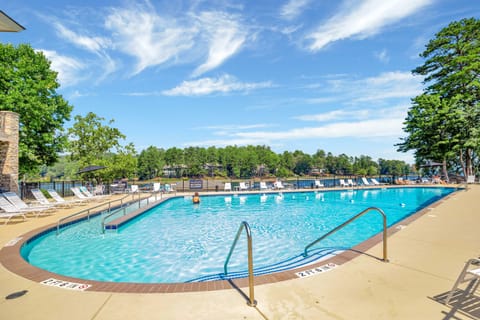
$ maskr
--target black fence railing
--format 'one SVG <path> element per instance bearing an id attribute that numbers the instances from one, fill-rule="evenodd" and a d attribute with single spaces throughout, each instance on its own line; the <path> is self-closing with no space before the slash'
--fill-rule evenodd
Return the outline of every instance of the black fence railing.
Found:
<path id="1" fill-rule="evenodd" d="M 225 187 L 225 183 L 230 183 L 232 191 L 239 190 L 241 181 L 250 190 L 260 190 L 260 182 L 265 182 L 267 187 L 271 188 L 277 179 L 271 178 L 262 179 L 258 178 L 246 179 L 218 179 L 201 178 L 195 179 L 164 180 L 160 179 L 154 181 L 162 184 L 161 190 L 168 191 L 165 187 L 166 184 L 170 185 L 170 190 L 174 190 L 178 192 L 216 192 L 224 191 Z M 284 187 L 291 189 L 316 189 L 315 181 L 319 181 L 321 185 L 327 188 L 339 187 L 341 179 L 345 180 L 350 179 L 358 186 L 363 184 L 362 180 L 362 176 L 334 175 L 326 177 L 298 177 L 282 179 L 278 179 L 282 181 Z M 30 191 L 31 189 L 53 189 L 63 196 L 73 196 L 72 187 L 80 186 L 84 186 L 92 191 L 95 186 L 85 181 L 52 181 L 50 182 L 22 182 L 20 185 L 20 193 L 23 198 L 34 198 Z M 104 184 L 104 192 L 108 194 L 116 192 L 128 192 L 129 188 L 132 184 L 138 185 L 141 190 L 153 190 L 153 181 L 146 182 L 131 180 L 123 180 L 120 182 Z M 369 178 L 374 178 L 381 183 L 386 184 L 392 184 L 394 180 L 393 176 L 379 175 L 368 177 Z M 419 176 L 402 176 L 406 180 L 416 180 Z"/>

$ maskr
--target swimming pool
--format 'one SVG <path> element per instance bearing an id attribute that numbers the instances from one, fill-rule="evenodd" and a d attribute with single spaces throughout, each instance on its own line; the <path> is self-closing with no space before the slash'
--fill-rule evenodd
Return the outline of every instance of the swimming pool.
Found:
<path id="1" fill-rule="evenodd" d="M 30 264 L 55 273 L 76 278 L 113 282 L 162 283 L 217 280 L 222 279 L 223 265 L 238 227 L 242 221 L 247 221 L 251 227 L 253 239 L 255 274 L 275 272 L 293 268 L 306 264 L 332 253 L 349 248 L 371 237 L 381 231 L 382 224 L 380 215 L 367 214 L 313 248 L 306 259 L 302 254 L 306 245 L 371 205 L 381 208 L 388 215 L 388 224 L 392 225 L 455 190 L 451 188 L 384 188 L 382 189 L 350 190 L 319 192 L 301 192 L 278 194 L 242 194 L 227 196 L 203 196 L 201 204 L 194 207 L 190 200 L 182 197 L 171 199 L 152 209 L 120 228 L 118 232 L 109 232 L 102 234 L 100 227 L 100 217 L 78 223 L 65 229 L 57 236 L 52 232 L 39 236 L 22 247 L 21 254 Z M 247 261 L 246 241 L 242 235 L 229 265 L 229 270 L 234 277 L 245 277 Z"/>

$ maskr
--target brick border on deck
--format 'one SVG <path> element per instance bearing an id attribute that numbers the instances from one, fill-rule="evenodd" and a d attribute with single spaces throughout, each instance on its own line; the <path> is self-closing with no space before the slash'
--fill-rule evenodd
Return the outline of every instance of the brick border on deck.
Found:
<path id="1" fill-rule="evenodd" d="M 91 285 L 86 291 L 128 293 L 167 293 L 190 292 L 209 291 L 248 287 L 248 278 L 202 282 L 182 283 L 160 283 L 156 284 L 107 282 L 93 281 L 59 275 L 33 266 L 23 259 L 20 253 L 22 246 L 27 242 L 41 234 L 56 228 L 56 225 L 50 225 L 30 231 L 13 240 L 0 250 L 0 263 L 8 270 L 20 276 L 39 283 L 51 278 L 71 282 Z M 330 263 L 341 265 L 355 258 L 382 241 L 383 237 L 381 232 L 362 243 L 352 248 L 330 258 L 320 260 L 314 263 L 298 268 L 271 274 L 255 276 L 255 286 L 300 278 L 294 273 L 320 267 Z M 435 202 L 429 204 L 422 209 L 388 228 L 388 236 L 392 235 L 401 230 L 401 226 L 407 225 L 422 216 L 430 212 L 430 210 L 456 194 L 461 189 L 457 187 L 457 190 Z M 342 189 L 329 190 L 317 189 L 323 191 L 337 191 Z M 381 261 L 383 257 L 371 257 Z M 141 214 L 135 211 L 135 216 Z M 163 199 L 154 204 L 167 200 Z M 410 186 L 414 187 L 427 187 L 425 186 Z"/>

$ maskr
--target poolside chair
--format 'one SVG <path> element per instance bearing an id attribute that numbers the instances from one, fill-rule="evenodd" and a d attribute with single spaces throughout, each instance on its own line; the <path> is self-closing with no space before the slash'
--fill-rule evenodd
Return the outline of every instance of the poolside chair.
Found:
<path id="1" fill-rule="evenodd" d="M 376 178 L 372 178 L 370 179 L 373 184 L 373 185 L 377 185 L 377 186 L 382 184 L 375 179 Z"/>
<path id="2" fill-rule="evenodd" d="M 469 282 L 469 284 L 462 295 L 466 297 L 469 293 L 473 293 L 479 288 L 480 282 L 480 258 L 475 258 L 467 261 L 467 262 L 461 272 L 454 285 L 450 291 L 445 301 L 445 303 L 447 306 L 457 290 L 459 285 L 465 282 Z"/>
<path id="3" fill-rule="evenodd" d="M 5 192 L 0 197 L 0 208 L 4 210 L 5 212 L 10 213 L 20 213 L 18 212 L 36 214 L 37 217 L 42 214 L 52 214 L 52 206 L 41 206 L 33 207 L 29 206 L 22 200 L 13 192 Z"/>
<path id="4" fill-rule="evenodd" d="M 69 207 L 70 207 L 76 204 L 80 204 L 85 205 L 88 200 L 89 199 L 78 199 L 66 200 L 59 195 L 56 190 L 52 189 L 48 189 L 47 191 L 54 201 L 56 201 L 53 203 L 60 206 Z"/>
<path id="5" fill-rule="evenodd" d="M 175 188 L 173 186 L 175 185 L 171 184 L 165 184 L 164 186 L 164 190 L 166 193 L 175 192 L 176 192 Z"/>
<path id="6" fill-rule="evenodd" d="M 279 180 L 278 180 L 274 182 L 274 189 L 284 189 L 283 183 Z"/>
<path id="7" fill-rule="evenodd" d="M 260 184 L 260 190 L 266 190 L 268 189 L 267 185 L 265 181 L 261 181 Z"/>
<path id="8" fill-rule="evenodd" d="M 159 192 L 161 187 L 161 184 L 157 182 L 155 182 L 153 183 L 153 187 L 152 191 L 155 193 Z"/>
<path id="9" fill-rule="evenodd" d="M 345 179 L 339 179 L 339 183 L 341 187 L 348 187 L 348 184 L 343 180 Z"/>
<path id="10" fill-rule="evenodd" d="M 362 182 L 364 186 L 370 186 L 371 185 L 365 177 L 362 177 Z"/>
<path id="11" fill-rule="evenodd" d="M 137 193 L 139 192 L 139 188 L 138 185 L 130 185 L 130 189 L 127 191 L 130 193 Z"/>
<path id="12" fill-rule="evenodd" d="M 356 186 L 356 184 L 352 179 L 348 179 L 347 181 L 347 185 L 350 186 Z"/>
<path id="13" fill-rule="evenodd" d="M 232 187 L 230 182 L 228 182 L 224 184 L 224 191 L 232 191 Z"/>
<path id="14" fill-rule="evenodd" d="M 468 184 L 475 183 L 475 175 L 471 175 L 467 176 L 467 178 L 466 183 Z"/>
<path id="15" fill-rule="evenodd" d="M 26 220 L 26 216 L 25 215 L 27 212 L 23 210 L 18 209 L 10 203 L 7 199 L 2 196 L 0 196 L 0 209 L 1 209 L 6 212 L 0 212 L 0 218 L 5 219 L 6 219 L 5 223 L 3 224 L 7 224 L 9 222 L 11 218 L 18 217 L 23 217 L 24 220 Z"/>
<path id="16" fill-rule="evenodd" d="M 78 199 L 85 201 L 94 201 L 99 199 L 91 197 L 93 198 L 88 197 L 83 193 L 80 191 L 79 187 L 72 187 L 71 190 Z"/>
<path id="17" fill-rule="evenodd" d="M 38 203 L 39 203 L 42 205 L 48 205 L 46 206 L 55 205 L 49 201 L 45 196 L 40 189 L 32 189 L 31 192 L 34 197 Z"/>
<path id="18" fill-rule="evenodd" d="M 320 183 L 322 182 L 318 180 L 315 180 L 314 185 L 315 188 L 321 188 L 325 187 L 324 184 Z"/>
<path id="19" fill-rule="evenodd" d="M 105 189 L 104 185 L 99 185 L 95 186 L 95 187 L 93 191 L 93 195 L 96 196 L 101 196 L 105 195 L 104 192 L 105 194 Z"/>
<path id="20" fill-rule="evenodd" d="M 239 185 L 239 190 L 241 191 L 245 191 L 249 189 L 246 184 L 245 182 L 240 182 Z"/>
<path id="21" fill-rule="evenodd" d="M 79 187 L 79 190 L 84 194 L 90 199 L 100 199 L 108 197 L 108 195 L 102 195 L 104 194 L 99 195 L 95 195 L 90 192 L 86 187 L 82 186 L 83 187 Z"/>

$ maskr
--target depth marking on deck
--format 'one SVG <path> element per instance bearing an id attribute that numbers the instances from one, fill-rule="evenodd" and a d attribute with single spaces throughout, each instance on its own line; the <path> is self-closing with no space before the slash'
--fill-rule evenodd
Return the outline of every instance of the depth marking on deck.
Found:
<path id="1" fill-rule="evenodd" d="M 295 273 L 296 276 L 300 278 L 303 278 L 308 277 L 329 271 L 330 271 L 335 268 L 339 266 L 338 265 L 334 263 L 328 263 L 328 264 L 318 267 L 311 269 L 298 272 Z"/>
<path id="2" fill-rule="evenodd" d="M 91 285 L 89 284 L 74 283 L 74 282 L 65 281 L 52 278 L 48 278 L 50 279 L 45 280 L 39 283 L 46 285 L 73 290 L 83 291 L 91 287 Z"/>

